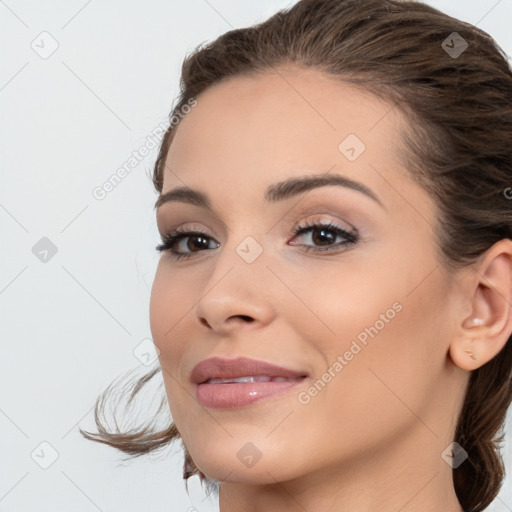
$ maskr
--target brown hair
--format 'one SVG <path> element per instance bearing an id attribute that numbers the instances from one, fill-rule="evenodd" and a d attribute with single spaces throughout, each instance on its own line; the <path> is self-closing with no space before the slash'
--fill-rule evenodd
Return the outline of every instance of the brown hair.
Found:
<path id="1" fill-rule="evenodd" d="M 247 28 L 232 30 L 196 50 L 183 61 L 180 96 L 170 115 L 178 115 L 185 104 L 213 85 L 234 76 L 263 72 L 283 63 L 315 68 L 337 79 L 354 84 L 387 101 L 406 115 L 408 126 L 401 135 L 406 150 L 400 155 L 411 174 L 435 199 L 438 209 L 436 241 L 444 269 L 453 270 L 474 263 L 481 254 L 499 240 L 512 237 L 512 204 L 505 194 L 512 185 L 512 74 L 505 53 L 486 32 L 420 2 L 393 0 L 300 0 L 290 8 L 278 12 L 263 23 Z M 468 453 L 468 458 L 453 471 L 454 489 L 461 505 L 468 512 L 483 511 L 499 493 L 505 470 L 500 452 L 506 413 L 512 399 L 512 335 L 501 352 L 486 364 L 472 372 L 454 438 Z M 181 437 L 174 424 L 157 431 L 146 426 L 125 432 L 111 431 L 103 426 L 99 416 L 113 390 L 110 386 L 96 402 L 95 417 L 99 434 L 81 432 L 86 438 L 113 446 L 135 458 Z M 154 168 L 153 183 L 157 193 L 162 191 L 165 159 L 177 127 L 171 124 L 164 136 Z M 198 473 L 203 484 L 215 482 L 198 470 L 185 447 L 184 479 Z M 156 367 L 133 387 L 129 402 L 161 369 Z M 455 47 L 454 38 L 460 38 L 469 45 L 459 56 L 449 50 Z"/>

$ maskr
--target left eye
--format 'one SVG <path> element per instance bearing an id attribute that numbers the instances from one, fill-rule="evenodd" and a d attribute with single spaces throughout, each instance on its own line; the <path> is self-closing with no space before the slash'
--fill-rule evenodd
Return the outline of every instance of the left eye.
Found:
<path id="1" fill-rule="evenodd" d="M 318 252 L 331 251 L 339 248 L 357 244 L 359 238 L 357 232 L 347 230 L 330 222 L 326 224 L 319 223 L 310 225 L 300 226 L 294 231 L 294 238 L 306 233 L 311 232 L 310 238 L 313 243 L 321 245 L 320 246 L 291 243 L 295 245 L 305 246 L 305 251 L 312 251 Z M 168 252 L 176 259 L 191 257 L 195 253 L 202 252 L 206 249 L 218 248 L 220 243 L 213 247 L 209 247 L 213 239 L 205 233 L 198 231 L 186 231 L 176 230 L 161 238 L 163 242 L 156 247 L 157 252 Z M 334 244 L 337 237 L 341 237 L 345 240 Z M 191 252 L 184 251 L 186 249 Z"/>
<path id="2" fill-rule="evenodd" d="M 306 252 L 312 250 L 317 252 L 334 250 L 342 246 L 346 246 L 355 245 L 359 239 L 357 232 L 353 231 L 349 231 L 331 222 L 326 224 L 318 223 L 304 226 L 297 228 L 294 234 L 296 237 L 305 233 L 311 232 L 310 239 L 313 242 L 325 247 L 312 246 L 308 245 L 305 247 Z M 344 241 L 333 244 L 337 237 L 341 237 L 345 239 Z M 300 244 L 291 244 L 295 246 Z"/>

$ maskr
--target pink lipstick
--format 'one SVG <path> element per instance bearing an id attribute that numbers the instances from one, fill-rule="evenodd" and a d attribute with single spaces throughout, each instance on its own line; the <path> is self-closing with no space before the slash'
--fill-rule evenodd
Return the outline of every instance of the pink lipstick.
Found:
<path id="1" fill-rule="evenodd" d="M 303 384 L 308 377 L 307 371 L 295 370 L 252 359 L 241 357 L 234 359 L 227 359 L 216 357 L 212 357 L 201 362 L 195 366 L 191 373 L 191 382 L 196 385 L 196 397 L 203 406 L 216 409 L 229 409 L 247 406 L 259 401 L 283 394 Z"/>

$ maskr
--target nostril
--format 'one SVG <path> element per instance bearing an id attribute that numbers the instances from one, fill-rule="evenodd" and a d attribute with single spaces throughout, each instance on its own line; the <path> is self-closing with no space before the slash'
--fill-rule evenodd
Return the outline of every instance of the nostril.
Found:
<path id="1" fill-rule="evenodd" d="M 249 316 L 243 315 L 237 315 L 238 317 L 243 319 L 244 320 L 251 322 L 253 321 L 253 318 Z"/>
<path id="2" fill-rule="evenodd" d="M 211 326 L 209 324 L 206 319 L 202 318 L 200 320 L 201 323 L 209 328 L 211 328 Z"/>
<path id="3" fill-rule="evenodd" d="M 229 318 L 239 318 L 245 321 L 249 322 L 253 322 L 255 320 L 251 317 L 246 315 L 233 315 L 233 316 Z M 211 329 L 212 327 L 205 318 L 200 318 L 200 323 Z"/>

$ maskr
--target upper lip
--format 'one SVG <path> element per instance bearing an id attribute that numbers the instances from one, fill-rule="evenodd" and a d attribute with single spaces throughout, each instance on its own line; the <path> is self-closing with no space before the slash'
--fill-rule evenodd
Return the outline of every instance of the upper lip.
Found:
<path id="1" fill-rule="evenodd" d="M 222 379 L 235 378 L 247 376 L 262 376 L 291 378 L 306 377 L 309 375 L 304 371 L 286 368 L 262 361 L 244 357 L 240 357 L 233 359 L 228 359 L 217 357 L 212 357 L 202 361 L 195 366 L 191 373 L 191 381 L 196 384 L 200 384 L 205 382 L 210 379 Z"/>

